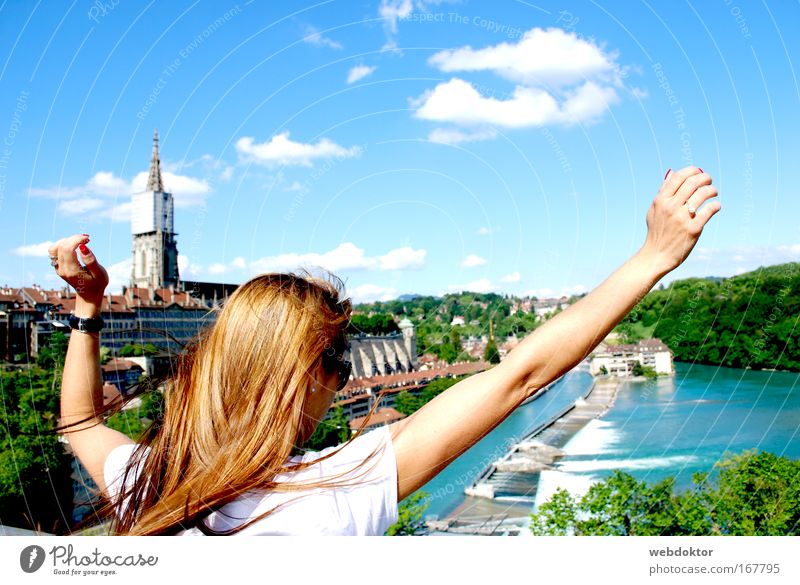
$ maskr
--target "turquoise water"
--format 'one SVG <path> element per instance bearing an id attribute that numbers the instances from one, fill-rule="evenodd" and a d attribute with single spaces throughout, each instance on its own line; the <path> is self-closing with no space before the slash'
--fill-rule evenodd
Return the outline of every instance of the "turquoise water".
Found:
<path id="1" fill-rule="evenodd" d="M 621 385 L 616 403 L 603 418 L 593 421 L 565 446 L 567 454 L 558 464 L 557 469 L 541 475 L 537 502 L 546 500 L 557 487 L 564 487 L 575 493 L 582 493 L 594 482 L 609 476 L 615 468 L 626 471 L 641 481 L 654 482 L 670 475 L 676 476 L 676 489 L 690 487 L 693 472 L 708 471 L 727 452 L 739 452 L 753 448 L 800 459 L 800 373 L 764 372 L 676 363 L 676 376 L 647 382 L 626 382 Z M 518 409 L 495 429 L 422 488 L 431 495 L 427 513 L 444 517 L 464 500 L 463 491 L 483 470 L 487 464 L 505 453 L 508 443 L 517 441 L 534 428 L 576 400 L 591 385 L 591 376 L 582 371 L 573 371 L 543 397 Z"/>
<path id="2" fill-rule="evenodd" d="M 653 482 L 675 475 L 677 491 L 692 487 L 692 475 L 696 472 L 708 472 L 727 452 L 739 453 L 752 448 L 800 459 L 800 374 L 794 373 L 754 371 L 676 363 L 676 376 L 647 382 L 627 382 L 622 385 L 615 405 L 602 419 L 593 421 L 564 448 L 568 455 L 558 463 L 557 471 L 543 473 L 536 504 L 544 500 L 560 485 L 575 493 L 583 493 L 591 483 L 609 476 L 615 468 L 625 471 L 641 481 Z"/>
<path id="3" fill-rule="evenodd" d="M 441 519 L 458 506 L 464 500 L 464 489 L 493 461 L 503 456 L 509 447 L 520 440 L 535 428 L 555 415 L 572 403 L 589 389 L 592 378 L 588 373 L 581 371 L 573 371 L 568 373 L 546 393 L 535 401 L 519 407 L 502 423 L 420 489 L 429 494 L 429 504 L 425 515 L 438 515 Z"/>

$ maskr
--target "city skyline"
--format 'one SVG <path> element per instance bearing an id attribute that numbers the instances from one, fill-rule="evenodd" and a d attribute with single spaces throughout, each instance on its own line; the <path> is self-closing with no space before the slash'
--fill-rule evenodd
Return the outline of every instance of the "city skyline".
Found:
<path id="1" fill-rule="evenodd" d="M 239 284 L 258 272 L 290 270 L 303 263 L 323 266 L 343 277 L 355 302 L 385 300 L 405 294 L 437 295 L 467 290 L 524 296 L 557 296 L 589 291 L 640 247 L 646 233 L 645 214 L 666 170 L 698 163 L 714 177 L 724 209 L 685 264 L 662 282 L 693 276 L 730 276 L 762 266 L 800 259 L 791 168 L 800 122 L 792 113 L 800 95 L 790 57 L 800 41 L 785 33 L 798 7 L 738 8 L 730 4 L 658 7 L 617 3 L 591 8 L 573 2 L 534 7 L 514 3 L 386 1 L 361 5 L 329 3 L 293 9 L 247 3 L 204 6 L 166 5 L 156 15 L 122 3 L 109 8 L 95 4 L 59 14 L 19 4 L 0 9 L 0 41 L 8 57 L 0 70 L 4 117 L 0 119 L 0 243 L 6 251 L 0 264 L 0 285 L 60 287 L 47 259 L 46 246 L 76 231 L 91 233 L 93 249 L 111 273 L 113 293 L 131 278 L 131 196 L 146 187 L 153 130 L 159 129 L 165 190 L 173 193 L 181 279 Z"/>

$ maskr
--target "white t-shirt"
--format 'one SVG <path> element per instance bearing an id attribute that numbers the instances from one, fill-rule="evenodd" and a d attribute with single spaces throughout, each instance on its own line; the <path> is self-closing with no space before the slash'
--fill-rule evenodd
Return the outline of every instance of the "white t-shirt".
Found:
<path id="1" fill-rule="evenodd" d="M 206 526 L 216 531 L 223 531 L 237 526 L 271 509 L 281 502 L 296 499 L 265 518 L 240 531 L 235 535 L 381 535 L 398 519 L 396 459 L 388 424 L 364 433 L 330 458 L 300 471 L 278 474 L 275 481 L 310 481 L 330 478 L 354 467 L 378 447 L 378 452 L 360 468 L 332 480 L 336 482 L 347 481 L 358 485 L 333 488 L 321 488 L 292 492 L 248 492 L 204 518 Z M 104 477 L 112 500 L 116 499 L 124 469 L 135 447 L 131 444 L 119 446 L 110 452 L 104 464 Z M 290 462 L 313 461 L 341 447 L 336 446 L 290 458 Z M 196 527 L 178 533 L 189 536 L 203 536 L 202 532 Z"/>

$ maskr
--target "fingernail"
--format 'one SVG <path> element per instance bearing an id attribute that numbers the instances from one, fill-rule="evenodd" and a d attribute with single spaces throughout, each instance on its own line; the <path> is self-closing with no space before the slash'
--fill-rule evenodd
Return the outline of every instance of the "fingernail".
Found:
<path id="1" fill-rule="evenodd" d="M 703 169 L 698 167 L 699 171 L 702 173 L 704 172 Z"/>
<path id="2" fill-rule="evenodd" d="M 89 249 L 84 244 L 80 244 L 79 247 L 80 250 L 82 254 L 86 255 L 89 253 Z"/>
<path id="3" fill-rule="evenodd" d="M 672 170 L 670 167 L 666 173 L 665 174 L 664 179 L 666 182 L 666 180 L 668 176 Z"/>

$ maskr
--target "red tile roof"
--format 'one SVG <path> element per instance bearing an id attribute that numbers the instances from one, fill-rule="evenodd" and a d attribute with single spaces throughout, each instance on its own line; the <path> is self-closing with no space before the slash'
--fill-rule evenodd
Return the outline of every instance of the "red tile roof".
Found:
<path id="1" fill-rule="evenodd" d="M 365 428 L 376 426 L 383 424 L 390 424 L 398 420 L 405 418 L 405 415 L 390 407 L 384 407 L 378 409 L 371 417 L 363 416 L 352 419 L 349 424 L 352 431 L 360 428 L 366 421 Z"/>

